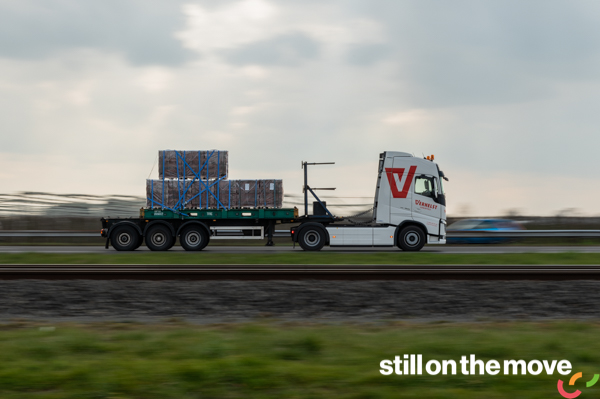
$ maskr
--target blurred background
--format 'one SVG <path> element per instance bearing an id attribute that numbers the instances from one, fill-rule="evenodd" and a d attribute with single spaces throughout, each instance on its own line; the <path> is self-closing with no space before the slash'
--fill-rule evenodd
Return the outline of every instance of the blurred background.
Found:
<path id="1" fill-rule="evenodd" d="M 0 195 L 0 230 L 5 234 L 0 236 L 0 244 L 87 244 L 104 245 L 104 240 L 99 236 L 100 217 L 136 217 L 147 201 L 141 196 L 103 196 L 76 194 L 56 194 L 40 192 L 23 192 L 19 193 Z M 577 209 L 564 209 L 551 216 L 523 215 L 514 210 L 500 217 L 463 217 L 448 215 L 449 235 L 448 244 L 512 244 L 516 243 L 537 244 L 596 244 L 600 242 L 599 238 L 581 237 L 550 237 L 504 238 L 501 233 L 505 231 L 524 230 L 600 230 L 600 217 L 581 216 Z M 331 195 L 322 195 L 328 202 L 328 206 L 335 214 L 349 217 L 352 222 L 370 222 L 372 217 L 372 197 L 354 197 L 348 198 Z M 302 199 L 299 195 L 286 194 L 284 198 L 284 207 L 301 207 Z M 454 231 L 470 233 L 489 232 L 499 233 L 489 237 L 451 237 Z M 67 236 L 39 236 L 40 232 L 50 233 L 55 231 L 72 233 Z M 280 237 L 275 241 L 281 244 L 291 244 L 289 237 Z M 280 225 L 276 228 L 280 231 L 288 229 L 289 225 Z M 247 241 L 235 241 L 234 244 L 248 244 Z"/>

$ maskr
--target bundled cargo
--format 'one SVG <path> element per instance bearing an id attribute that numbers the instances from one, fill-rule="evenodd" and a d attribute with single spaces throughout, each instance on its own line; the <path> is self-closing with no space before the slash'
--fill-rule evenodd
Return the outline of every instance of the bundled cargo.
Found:
<path id="1" fill-rule="evenodd" d="M 229 180 L 221 180 L 218 185 L 218 189 L 213 190 L 214 196 L 209 194 L 208 207 L 213 208 L 219 208 L 223 207 L 227 209 L 234 208 L 239 208 L 239 197 L 235 181 Z"/>
<path id="2" fill-rule="evenodd" d="M 219 191 L 218 200 L 225 208 L 281 208 L 283 200 L 283 187 L 282 180 L 277 180 L 271 179 L 269 180 L 223 180 L 219 182 Z M 209 207 L 217 207 L 217 198 L 213 197 L 212 202 L 209 200 Z"/>
<path id="3" fill-rule="evenodd" d="M 163 186 L 164 188 L 163 180 L 158 180 L 146 179 L 146 197 L 147 201 L 146 206 L 148 208 L 164 208 L 163 203 L 166 202 L 163 193 Z"/>
<path id="4" fill-rule="evenodd" d="M 282 180 L 228 180 L 224 179 L 217 181 L 179 180 L 147 180 L 147 208 L 156 208 L 184 209 L 203 208 L 229 209 L 234 208 L 281 208 L 283 200 L 283 187 Z"/>
<path id="5" fill-rule="evenodd" d="M 281 180 L 228 180 L 228 151 L 211 150 L 205 151 L 193 151 L 165 150 L 159 152 L 158 168 L 159 172 L 159 180 L 146 180 L 147 208 L 167 208 L 172 210 L 206 208 L 226 209 L 237 208 L 281 208 L 283 200 L 283 186 Z"/>
<path id="6" fill-rule="evenodd" d="M 272 179 L 268 180 L 258 180 L 258 207 L 269 207 L 281 208 L 283 200 L 283 185 L 282 180 L 278 179 Z"/>
<path id="7" fill-rule="evenodd" d="M 158 170 L 159 168 L 159 179 L 167 178 L 170 179 L 195 179 L 209 180 L 223 178 L 227 176 L 228 170 L 228 151 L 211 150 L 205 151 L 190 151 L 168 150 L 159 151 Z"/>
<path id="8" fill-rule="evenodd" d="M 258 207 L 258 180 L 237 180 L 232 182 L 236 185 L 237 190 L 237 194 L 238 208 L 253 208 Z"/>
<path id="9" fill-rule="evenodd" d="M 146 181 L 147 201 L 146 206 L 149 208 L 163 208 L 178 209 L 192 207 L 189 203 L 195 194 L 194 191 L 194 186 L 191 181 L 175 180 L 153 180 L 149 179 Z"/>

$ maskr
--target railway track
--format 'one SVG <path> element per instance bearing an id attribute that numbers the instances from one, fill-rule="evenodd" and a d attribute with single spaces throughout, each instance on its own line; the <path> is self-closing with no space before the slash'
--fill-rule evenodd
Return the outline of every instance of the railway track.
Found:
<path id="1" fill-rule="evenodd" d="M 218 265 L 116 265 L 112 264 L 96 265 L 83 264 L 63 265 L 46 265 L 6 264 L 0 266 L 0 279 L 6 280 L 11 279 L 99 279 L 104 280 L 123 279 L 146 280 L 305 280 L 309 279 L 326 280 L 438 280 L 449 279 L 488 280 L 600 280 L 600 265 L 291 265 L 287 264 L 249 265 L 226 264 Z"/>

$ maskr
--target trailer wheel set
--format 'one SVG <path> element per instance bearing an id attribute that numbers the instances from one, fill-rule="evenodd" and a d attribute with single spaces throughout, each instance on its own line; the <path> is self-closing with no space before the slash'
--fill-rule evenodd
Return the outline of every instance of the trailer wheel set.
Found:
<path id="1" fill-rule="evenodd" d="M 296 227 L 291 230 L 291 234 L 293 241 L 298 243 L 304 251 L 320 251 L 324 246 L 329 245 L 329 236 L 324 225 L 319 223 L 309 222 Z M 111 246 L 120 251 L 132 251 L 140 247 L 144 238 L 132 224 L 127 222 L 120 222 L 113 225 L 109 234 L 103 234 L 109 238 Z M 198 224 L 184 225 L 179 233 L 179 244 L 187 251 L 202 251 L 209 243 L 210 237 L 205 226 Z M 165 251 L 171 249 L 176 244 L 176 237 L 167 225 L 160 223 L 148 227 L 145 236 L 145 244 L 151 251 Z M 400 229 L 396 239 L 396 246 L 405 251 L 419 251 L 426 244 L 426 236 L 422 228 L 414 225 L 410 225 Z M 103 228 L 103 233 L 107 232 Z"/>

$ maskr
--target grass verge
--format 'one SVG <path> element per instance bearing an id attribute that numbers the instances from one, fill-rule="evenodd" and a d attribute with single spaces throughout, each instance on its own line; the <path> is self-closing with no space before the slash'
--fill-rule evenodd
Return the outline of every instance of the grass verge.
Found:
<path id="1" fill-rule="evenodd" d="M 408 264 L 412 265 L 427 264 L 525 264 L 534 265 L 538 264 L 593 265 L 600 264 L 600 255 L 595 253 L 553 253 L 549 254 L 535 253 L 511 254 L 447 254 L 391 252 L 381 253 L 329 253 L 325 252 L 315 253 L 299 252 L 291 253 L 253 254 L 213 254 L 204 252 L 194 253 L 164 253 L 140 252 L 119 253 L 107 250 L 107 253 L 57 254 L 35 253 L 1 254 L 0 264 Z"/>
<path id="2" fill-rule="evenodd" d="M 392 323 L 373 325 L 330 325 L 265 322 L 201 326 L 178 323 L 151 325 L 132 323 L 62 324 L 44 325 L 28 323 L 0 325 L 0 396 L 7 399 L 130 398 L 160 399 L 223 398 L 342 398 L 355 399 L 380 398 L 559 398 L 556 388 L 557 380 L 562 378 L 569 393 L 579 388 L 588 397 L 597 397 L 600 387 L 585 388 L 585 382 L 600 371 L 600 324 L 593 322 L 565 322 L 521 322 L 454 324 L 414 324 Z M 537 360 L 568 359 L 573 365 L 572 374 L 581 370 L 584 376 L 573 386 L 568 385 L 570 375 L 511 375 L 462 375 L 459 367 L 456 375 L 384 376 L 379 373 L 379 361 L 404 354 L 423 354 L 424 361 L 452 359 L 458 362 L 463 355 L 475 354 L 478 359 L 503 361 L 512 359 Z"/>

